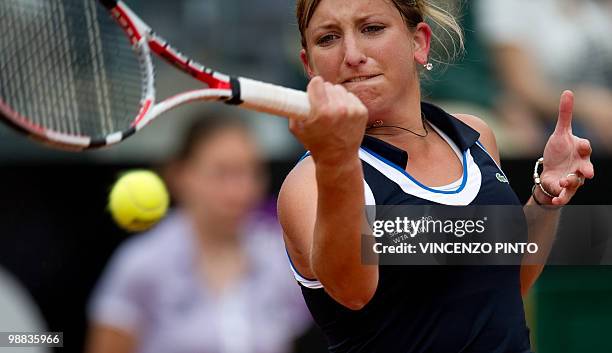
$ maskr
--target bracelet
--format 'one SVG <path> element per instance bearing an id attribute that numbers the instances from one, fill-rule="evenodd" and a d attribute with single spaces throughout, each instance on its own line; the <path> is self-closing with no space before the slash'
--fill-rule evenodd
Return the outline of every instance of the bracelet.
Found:
<path id="1" fill-rule="evenodd" d="M 537 185 L 543 193 L 551 199 L 556 197 L 545 190 L 541 183 L 540 175 L 539 174 L 538 170 L 540 165 L 543 165 L 544 159 L 543 157 L 540 157 L 536 162 L 534 169 L 533 178 L 535 184 L 534 189 L 536 184 Z M 532 189 L 532 193 L 533 195 L 533 191 Z"/>
<path id="2" fill-rule="evenodd" d="M 545 206 L 541 203 L 540 203 L 535 195 L 535 193 L 536 185 L 534 184 L 532 188 L 531 193 L 533 199 L 536 204 L 540 206 Z"/>
<path id="3" fill-rule="evenodd" d="M 553 205 L 543 204 L 539 201 L 535 195 L 536 185 L 537 184 L 534 184 L 531 192 L 532 198 L 536 204 L 542 208 L 549 210 L 557 210 L 561 208 L 563 206 L 557 206 Z"/>

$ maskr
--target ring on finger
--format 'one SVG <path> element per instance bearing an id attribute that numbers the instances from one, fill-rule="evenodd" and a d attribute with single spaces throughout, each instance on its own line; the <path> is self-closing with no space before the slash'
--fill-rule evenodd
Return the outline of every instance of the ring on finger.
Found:
<path id="1" fill-rule="evenodd" d="M 578 178 L 579 182 L 580 185 L 584 185 L 585 180 L 584 177 L 580 177 L 575 173 L 571 173 L 567 174 L 566 178 L 570 178 L 569 177 L 573 176 Z"/>

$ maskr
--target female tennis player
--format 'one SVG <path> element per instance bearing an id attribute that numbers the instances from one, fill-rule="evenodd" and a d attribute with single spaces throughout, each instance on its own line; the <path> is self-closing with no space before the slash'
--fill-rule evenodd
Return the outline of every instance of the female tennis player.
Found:
<path id="1" fill-rule="evenodd" d="M 309 151 L 286 178 L 281 191 L 278 210 L 294 272 L 313 317 L 328 337 L 330 352 L 488 352 L 530 352 L 530 345 L 521 296 L 534 283 L 543 266 L 517 266 L 425 267 L 364 265 L 361 261 L 361 225 L 364 219 L 364 205 L 475 205 L 479 204 L 518 205 L 519 201 L 499 167 L 499 153 L 492 130 L 477 117 L 461 114 L 450 115 L 438 107 L 421 101 L 418 72 L 429 69 L 432 29 L 425 21 L 434 22 L 457 34 L 461 45 L 461 30 L 452 16 L 427 0 L 297 0 L 297 17 L 302 39 L 301 60 L 311 80 L 307 90 L 313 111 L 307 119 L 290 121 L 290 130 Z M 558 208 L 568 203 L 586 178 L 594 177 L 589 141 L 573 136 L 571 128 L 573 94 L 567 91 L 562 94 L 557 125 L 544 150 L 542 171 L 525 211 L 531 233 L 550 239 L 559 215 Z"/>

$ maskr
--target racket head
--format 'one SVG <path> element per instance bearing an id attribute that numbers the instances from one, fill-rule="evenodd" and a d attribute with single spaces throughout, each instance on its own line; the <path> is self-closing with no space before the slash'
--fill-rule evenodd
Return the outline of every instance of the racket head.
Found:
<path id="1" fill-rule="evenodd" d="M 124 140 L 165 112 L 192 101 L 219 101 L 274 115 L 305 118 L 311 108 L 305 92 L 238 77 L 231 77 L 201 65 L 182 54 L 157 35 L 120 0 L 1 0 L 0 5 L 0 117 L 18 130 L 52 146 L 72 150 L 82 150 L 110 145 Z M 154 73 L 151 52 L 155 54 L 173 66 L 204 84 L 209 88 L 184 92 L 159 102 L 155 100 Z"/>
<path id="2" fill-rule="evenodd" d="M 0 4 L 0 114 L 9 125 L 24 133 L 57 147 L 73 150 L 95 148 L 119 142 L 128 137 L 144 125 L 140 123 L 154 103 L 154 73 L 149 48 L 144 40 L 135 44 L 104 6 L 93 0 L 2 0 Z"/>

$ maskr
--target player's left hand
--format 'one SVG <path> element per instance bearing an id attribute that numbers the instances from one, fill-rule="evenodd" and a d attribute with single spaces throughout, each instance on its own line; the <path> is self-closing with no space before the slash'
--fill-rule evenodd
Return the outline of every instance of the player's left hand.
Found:
<path id="1" fill-rule="evenodd" d="M 548 140 L 544 150 L 544 156 L 543 170 L 541 174 L 541 184 L 550 194 L 558 196 L 552 198 L 551 203 L 558 206 L 567 204 L 584 183 L 585 179 L 592 179 L 594 175 L 594 167 L 590 160 L 592 150 L 589 140 L 577 137 L 572 132 L 572 118 L 574 103 L 574 94 L 570 91 L 566 91 L 561 95 L 558 119 L 555 130 Z"/>

